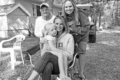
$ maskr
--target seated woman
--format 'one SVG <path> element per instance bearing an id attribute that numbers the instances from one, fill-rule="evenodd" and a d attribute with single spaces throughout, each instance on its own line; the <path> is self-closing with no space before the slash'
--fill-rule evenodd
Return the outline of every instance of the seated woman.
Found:
<path id="1" fill-rule="evenodd" d="M 54 20 L 55 25 L 57 28 L 57 33 L 58 31 L 57 36 L 57 47 L 58 49 L 63 51 L 64 56 L 64 60 L 65 58 L 67 62 L 67 60 L 70 61 L 73 59 L 74 47 L 74 40 L 72 35 L 68 33 L 68 31 L 67 27 L 65 23 L 66 23 L 63 17 L 59 16 L 56 16 Z M 28 79 L 29 80 L 34 80 L 41 72 L 42 74 L 42 80 L 50 80 L 51 78 L 51 74 L 60 74 L 59 70 L 58 61 L 58 57 L 50 52 L 45 52 L 47 53 L 44 53 L 40 59 L 38 59 L 40 60 L 36 62 L 34 69 L 32 72 L 32 73 Z M 65 73 L 67 77 L 67 64 L 64 64 L 64 70 L 66 70 Z M 65 78 L 61 79 L 63 80 L 63 79 L 65 80 Z"/>
<path id="2" fill-rule="evenodd" d="M 66 69 L 65 71 L 66 67 L 64 70 L 64 64 L 68 64 L 66 63 L 67 61 L 67 59 L 64 59 L 64 55 L 66 55 L 62 53 L 64 53 L 64 51 L 56 48 L 56 37 L 57 33 L 56 26 L 52 23 L 47 23 L 44 28 L 43 33 L 44 34 L 43 39 L 46 39 L 46 41 L 43 45 L 42 47 L 43 47 L 41 51 L 41 56 L 46 52 L 51 52 L 52 54 L 57 56 L 58 58 L 58 63 L 60 71 L 60 76 L 59 74 L 60 78 L 61 79 L 66 77 L 67 78 L 66 74 L 65 73 Z"/>

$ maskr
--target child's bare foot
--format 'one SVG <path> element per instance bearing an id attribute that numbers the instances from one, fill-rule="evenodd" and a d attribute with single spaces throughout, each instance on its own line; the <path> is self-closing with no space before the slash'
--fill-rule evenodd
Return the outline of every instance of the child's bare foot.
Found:
<path id="1" fill-rule="evenodd" d="M 67 76 L 61 74 L 59 79 L 57 80 L 71 80 L 71 78 Z"/>
<path id="2" fill-rule="evenodd" d="M 17 80 L 22 80 L 21 77 L 18 77 Z"/>
<path id="3" fill-rule="evenodd" d="M 66 76 L 66 80 L 71 80 L 71 78 Z"/>
<path id="4" fill-rule="evenodd" d="M 60 80 L 66 80 L 66 76 L 64 74 L 60 74 Z"/>

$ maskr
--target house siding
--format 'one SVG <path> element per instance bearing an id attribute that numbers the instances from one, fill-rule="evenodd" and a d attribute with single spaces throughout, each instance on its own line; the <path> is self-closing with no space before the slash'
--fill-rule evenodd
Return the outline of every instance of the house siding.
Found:
<path id="1" fill-rule="evenodd" d="M 7 19 L 8 23 L 7 21 L 8 29 L 8 36 L 10 37 L 15 35 L 16 33 L 21 32 L 22 29 L 28 29 L 29 28 L 28 23 L 28 16 L 22 9 L 18 7 L 18 8 L 13 11 L 9 14 L 7 15 Z"/>
<path id="2" fill-rule="evenodd" d="M 34 28 L 36 17 L 37 19 L 37 16 L 33 16 L 33 10 L 32 5 L 33 3 L 37 4 L 41 4 L 42 3 L 35 2 L 28 0 L 16 0 L 15 3 L 19 3 L 23 5 L 31 14 L 31 17 L 29 17 L 30 19 L 30 21 L 33 25 Z"/>
<path id="3" fill-rule="evenodd" d="M 14 15 L 17 16 L 15 15 L 25 16 L 29 16 L 20 8 L 18 8 L 16 9 L 9 14 L 7 15 Z"/>
<path id="4" fill-rule="evenodd" d="M 58 14 L 58 12 L 62 11 L 62 8 L 53 7 L 53 14 L 56 15 Z"/>
<path id="5" fill-rule="evenodd" d="M 32 10 L 32 1 L 28 0 L 15 0 L 15 3 L 19 3 L 23 5 L 21 6 L 24 6 L 30 13 L 34 12 Z"/>

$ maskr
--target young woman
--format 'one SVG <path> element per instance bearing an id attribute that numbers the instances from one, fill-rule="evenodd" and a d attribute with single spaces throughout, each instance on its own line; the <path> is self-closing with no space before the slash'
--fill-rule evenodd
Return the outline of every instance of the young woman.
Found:
<path id="1" fill-rule="evenodd" d="M 64 21 L 63 17 L 59 16 L 56 16 L 54 20 L 54 22 L 58 32 L 57 39 L 57 48 L 63 51 L 64 59 L 67 59 L 64 61 L 68 61 L 72 60 L 74 51 L 74 40 L 72 35 L 67 32 L 68 31 L 67 27 L 65 23 L 65 19 Z M 42 57 L 40 59 L 35 65 L 34 70 L 33 69 L 32 73 L 28 79 L 29 80 L 34 80 L 41 72 L 42 74 L 42 80 L 49 80 L 51 79 L 51 75 L 54 74 L 60 74 L 58 64 L 58 57 L 49 52 L 45 52 L 47 53 L 44 53 Z M 65 63 L 64 66 L 65 73 L 66 77 L 62 77 L 61 80 L 69 80 L 71 79 L 67 77 L 67 62 L 63 62 Z"/>
<path id="2" fill-rule="evenodd" d="M 81 80 L 85 80 L 85 76 L 83 74 L 84 67 L 85 63 L 86 47 L 88 41 L 89 27 L 89 22 L 88 18 L 84 13 L 83 11 L 79 10 L 78 9 L 76 6 L 75 2 L 73 1 L 75 0 L 65 0 L 62 7 L 62 16 L 64 16 L 67 22 L 67 26 L 69 27 L 68 29 L 71 34 L 73 34 L 73 35 L 75 42 L 76 43 L 77 43 L 79 48 L 81 51 L 79 53 L 79 62 L 78 60 L 79 64 L 79 73 L 77 77 Z"/>

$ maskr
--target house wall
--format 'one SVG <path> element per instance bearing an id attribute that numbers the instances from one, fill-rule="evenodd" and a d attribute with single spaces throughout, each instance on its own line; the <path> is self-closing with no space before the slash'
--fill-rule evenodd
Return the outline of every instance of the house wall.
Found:
<path id="1" fill-rule="evenodd" d="M 15 3 L 19 3 L 23 5 L 31 14 L 32 12 L 32 1 L 28 0 L 15 0 Z"/>
<path id="2" fill-rule="evenodd" d="M 54 6 L 53 9 L 53 14 L 56 15 L 58 14 L 58 12 L 62 11 L 62 8 L 59 8 Z"/>
<path id="3" fill-rule="evenodd" d="M 28 19 L 29 21 L 28 16 L 21 8 L 18 8 L 14 10 L 14 11 L 7 15 L 8 27 L 8 36 L 11 36 L 9 37 L 13 36 L 18 33 L 22 33 L 20 32 L 24 29 L 28 29 L 29 28 L 28 23 Z"/>
<path id="4" fill-rule="evenodd" d="M 31 17 L 29 17 L 32 24 L 34 25 L 35 23 L 36 18 L 37 17 L 33 16 L 32 4 L 33 2 L 29 0 L 15 0 L 15 3 L 20 3 L 21 4 L 31 13 Z"/>

